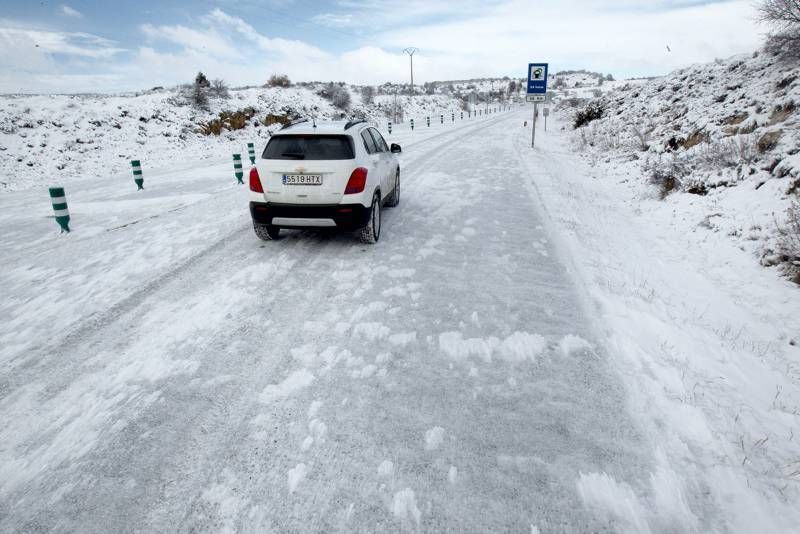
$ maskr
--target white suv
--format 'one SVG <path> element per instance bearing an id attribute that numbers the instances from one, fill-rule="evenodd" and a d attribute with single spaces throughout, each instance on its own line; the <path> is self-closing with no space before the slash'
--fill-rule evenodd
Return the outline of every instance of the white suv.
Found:
<path id="1" fill-rule="evenodd" d="M 400 169 L 395 154 L 401 153 L 401 146 L 394 144 L 389 147 L 380 133 L 364 121 L 336 122 L 320 123 L 304 120 L 289 124 L 271 137 L 260 158 L 250 172 L 250 210 L 256 235 L 263 240 L 277 239 L 281 228 L 337 227 L 343 230 L 357 231 L 362 243 L 376 243 L 381 235 L 381 206 L 397 206 L 400 198 Z"/>

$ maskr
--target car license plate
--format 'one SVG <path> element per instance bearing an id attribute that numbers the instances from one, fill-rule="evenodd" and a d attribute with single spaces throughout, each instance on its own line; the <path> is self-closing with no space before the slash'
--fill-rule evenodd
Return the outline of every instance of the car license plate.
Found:
<path id="1" fill-rule="evenodd" d="M 322 185 L 322 175 L 318 174 L 284 174 L 282 181 L 284 185 L 309 185 L 313 186 Z"/>

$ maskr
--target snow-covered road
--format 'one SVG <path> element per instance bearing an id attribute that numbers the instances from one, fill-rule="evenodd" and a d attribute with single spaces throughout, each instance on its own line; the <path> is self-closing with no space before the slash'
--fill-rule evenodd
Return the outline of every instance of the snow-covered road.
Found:
<path id="1" fill-rule="evenodd" d="M 0 530 L 10 532 L 48 530 L 94 532 L 149 531 L 435 531 L 516 532 L 601 531 L 615 528 L 614 520 L 584 505 L 588 502 L 626 503 L 603 473 L 635 489 L 647 486 L 654 459 L 627 410 L 624 390 L 593 334 L 592 324 L 529 189 L 529 173 L 519 154 L 522 115 L 513 112 L 406 144 L 403 159 L 403 195 L 400 206 L 386 211 L 380 244 L 365 247 L 349 236 L 287 231 L 280 241 L 263 244 L 252 234 L 243 188 L 229 184 L 230 164 L 145 177 L 145 194 L 137 195 L 129 183 L 77 185 L 70 199 L 75 232 L 60 238 L 44 207 L 31 210 L 39 191 L 4 196 L 2 248 L 13 252 L 0 279 L 6 292 L 0 337 Z"/>

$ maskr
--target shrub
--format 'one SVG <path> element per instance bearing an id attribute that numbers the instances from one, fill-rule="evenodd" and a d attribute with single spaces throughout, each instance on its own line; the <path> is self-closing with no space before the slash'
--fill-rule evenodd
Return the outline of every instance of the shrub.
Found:
<path id="1" fill-rule="evenodd" d="M 779 105 L 775 107 L 771 114 L 769 118 L 768 125 L 774 125 L 783 122 L 789 118 L 794 112 L 796 108 L 795 103 L 791 101 L 783 105 Z"/>
<path id="2" fill-rule="evenodd" d="M 602 118 L 605 110 L 603 104 L 600 102 L 590 102 L 584 109 L 577 112 L 574 121 L 574 128 L 577 129 L 595 120 Z"/>
<path id="3" fill-rule="evenodd" d="M 208 121 L 199 123 L 198 131 L 204 135 L 220 135 L 223 129 L 231 130 L 239 130 L 245 128 L 248 122 L 256 113 L 255 108 L 249 107 L 234 112 L 228 111 L 223 111 L 219 113 L 218 118 Z"/>
<path id="4" fill-rule="evenodd" d="M 709 142 L 709 137 L 708 133 L 701 130 L 697 130 L 689 135 L 686 139 L 683 145 L 685 149 L 689 149 L 701 143 Z"/>
<path id="5" fill-rule="evenodd" d="M 782 135 L 782 131 L 778 130 L 777 131 L 767 132 L 758 140 L 757 145 L 758 151 L 763 154 L 775 148 Z"/>
<path id="6" fill-rule="evenodd" d="M 197 86 L 205 88 L 209 88 L 210 87 L 210 83 L 207 78 L 202 72 L 198 72 L 197 76 L 196 76 L 194 84 Z"/>
<path id="7" fill-rule="evenodd" d="M 286 88 L 291 86 L 291 82 L 288 76 L 284 74 L 279 75 L 277 74 L 272 74 L 268 80 L 267 86 L 272 87 L 279 87 Z"/>
<path id="8" fill-rule="evenodd" d="M 650 182 L 658 188 L 659 196 L 662 200 L 672 192 L 681 188 L 683 178 L 688 175 L 688 169 L 684 163 L 676 157 L 669 157 L 665 159 L 659 158 L 654 162 L 646 161 L 645 168 L 650 174 Z"/>
<path id="9" fill-rule="evenodd" d="M 653 124 L 648 122 L 640 126 L 631 126 L 631 128 L 633 135 L 638 142 L 637 147 L 640 151 L 645 151 L 649 150 L 651 136 L 656 127 Z"/>
<path id="10" fill-rule="evenodd" d="M 221 79 L 215 79 L 211 81 L 209 89 L 209 93 L 213 96 L 219 98 L 229 98 L 229 91 L 228 87 L 225 82 Z"/>
<path id="11" fill-rule="evenodd" d="M 748 164 L 753 162 L 757 156 L 757 150 L 755 138 L 754 136 L 747 134 L 712 142 L 704 143 L 697 154 L 701 163 L 710 168 L 729 167 L 734 167 L 740 164 Z"/>
<path id="12" fill-rule="evenodd" d="M 290 116 L 286 115 L 269 114 L 261 121 L 264 126 L 270 126 L 276 124 L 285 125 L 291 122 Z"/>
<path id="13" fill-rule="evenodd" d="M 336 107 L 342 110 L 346 110 L 349 109 L 351 99 L 350 94 L 346 87 L 330 82 L 316 94 L 328 100 Z"/>
<path id="14" fill-rule="evenodd" d="M 207 109 L 208 105 L 208 100 L 211 84 L 203 73 L 199 71 L 193 83 L 191 84 L 181 86 L 180 91 L 181 98 L 186 102 L 198 108 Z"/>
<path id="15" fill-rule="evenodd" d="M 221 120 L 217 119 L 212 119 L 214 120 L 199 123 L 198 132 L 204 135 L 212 135 L 219 136 L 221 133 L 224 126 Z"/>
<path id="16" fill-rule="evenodd" d="M 773 31 L 766 39 L 765 50 L 773 55 L 797 59 L 800 55 L 800 2 L 796 0 L 763 0 L 758 7 L 758 19 L 771 27 Z"/>
<path id="17" fill-rule="evenodd" d="M 800 284 L 800 202 L 794 201 L 787 211 L 787 217 L 784 225 L 778 227 L 779 234 L 778 243 L 779 252 L 786 267 L 788 272 L 796 283 Z"/>
<path id="18" fill-rule="evenodd" d="M 190 93 L 190 97 L 189 99 L 194 106 L 199 108 L 206 109 L 208 106 L 208 92 L 206 87 L 196 82 L 191 88 Z"/>
<path id="19" fill-rule="evenodd" d="M 362 102 L 366 105 L 371 105 L 374 101 L 375 90 L 373 86 L 365 86 L 361 88 L 361 94 Z"/>

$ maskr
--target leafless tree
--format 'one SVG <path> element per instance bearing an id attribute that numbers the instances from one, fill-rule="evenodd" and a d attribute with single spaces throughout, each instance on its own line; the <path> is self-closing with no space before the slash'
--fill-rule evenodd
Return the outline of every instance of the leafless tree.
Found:
<path id="1" fill-rule="evenodd" d="M 758 19 L 772 28 L 773 32 L 768 35 L 765 47 L 767 52 L 786 57 L 800 58 L 800 0 L 763 0 L 758 6 Z"/>
<path id="2" fill-rule="evenodd" d="M 226 83 L 221 79 L 215 79 L 210 82 L 210 86 L 209 91 L 212 96 L 219 98 L 229 98 L 229 90 Z"/>
<path id="3" fill-rule="evenodd" d="M 374 101 L 375 90 L 373 86 L 368 85 L 361 88 L 361 92 L 362 102 L 366 105 L 371 105 Z"/>

